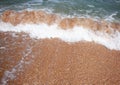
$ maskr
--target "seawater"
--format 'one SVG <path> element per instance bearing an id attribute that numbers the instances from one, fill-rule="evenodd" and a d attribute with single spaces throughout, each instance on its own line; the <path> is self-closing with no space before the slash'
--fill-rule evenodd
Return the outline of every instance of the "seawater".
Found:
<path id="1" fill-rule="evenodd" d="M 73 16 L 80 17 L 91 17 L 97 19 L 103 19 L 109 21 L 111 21 L 120 22 L 120 0 L 1 0 L 0 3 L 0 11 L 1 13 L 6 10 L 14 10 L 19 11 L 27 9 L 30 10 L 44 10 L 49 12 L 61 14 L 63 16 L 70 16 L 75 17 Z"/>

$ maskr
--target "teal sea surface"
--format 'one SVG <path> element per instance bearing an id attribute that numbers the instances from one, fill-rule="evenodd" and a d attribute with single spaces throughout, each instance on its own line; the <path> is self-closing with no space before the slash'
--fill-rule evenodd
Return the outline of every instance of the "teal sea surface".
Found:
<path id="1" fill-rule="evenodd" d="M 60 14 L 64 16 L 68 16 L 75 17 L 73 16 L 80 17 L 91 17 L 97 19 L 102 19 L 110 21 L 115 21 L 120 22 L 120 0 L 1 0 L 0 3 L 0 13 L 4 12 L 6 10 L 14 10 L 18 11 L 25 10 L 44 10 L 49 12 L 56 13 Z"/>

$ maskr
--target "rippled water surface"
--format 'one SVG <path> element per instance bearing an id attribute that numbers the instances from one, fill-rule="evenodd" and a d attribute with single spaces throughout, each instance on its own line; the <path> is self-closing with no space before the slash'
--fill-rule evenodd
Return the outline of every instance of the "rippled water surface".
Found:
<path id="1" fill-rule="evenodd" d="M 18 10 L 29 9 L 42 10 L 40 9 L 52 12 L 61 14 L 66 16 L 70 15 L 68 16 L 87 17 L 93 17 L 97 19 L 104 19 L 110 21 L 118 21 L 119 23 L 120 19 L 120 0 L 11 0 L 13 1 L 9 0 L 2 0 L 0 3 L 0 11 L 2 12 L 9 9 L 12 10 Z"/>

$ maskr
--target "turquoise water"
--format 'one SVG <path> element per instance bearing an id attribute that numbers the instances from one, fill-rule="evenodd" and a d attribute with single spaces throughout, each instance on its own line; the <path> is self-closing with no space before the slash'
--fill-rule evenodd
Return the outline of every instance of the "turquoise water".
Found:
<path id="1" fill-rule="evenodd" d="M 120 22 L 120 0 L 10 0 L 12 1 L 8 0 L 1 0 L 0 3 L 0 11 L 1 13 L 6 10 L 10 9 L 11 10 L 18 10 L 18 11 L 26 9 L 43 10 L 56 13 L 61 14 L 66 16 L 70 16 L 85 17 L 92 17 L 98 19 L 104 19 L 110 21 L 115 21 Z"/>

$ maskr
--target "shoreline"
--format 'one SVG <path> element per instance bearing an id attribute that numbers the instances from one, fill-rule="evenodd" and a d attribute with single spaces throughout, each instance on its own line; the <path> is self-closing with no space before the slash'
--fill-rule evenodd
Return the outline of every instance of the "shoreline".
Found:
<path id="1" fill-rule="evenodd" d="M 105 32 L 109 34 L 110 33 L 114 30 L 115 31 L 119 31 L 120 33 L 120 23 L 110 22 L 103 20 L 98 21 L 90 18 L 80 18 L 76 17 L 70 18 L 65 17 L 63 18 L 62 16 L 52 13 L 48 13 L 44 11 L 40 10 L 41 11 L 32 11 L 24 10 L 20 12 L 19 12 L 12 10 L 8 10 L 4 12 L 3 12 L 0 17 L 1 20 L 6 23 L 10 23 L 15 26 L 21 24 L 39 24 L 43 23 L 49 25 L 49 26 L 55 24 L 57 24 L 59 28 L 60 26 L 60 28 L 65 30 L 69 29 L 73 29 L 76 26 L 87 28 L 94 31 L 101 31 Z"/>
<path id="2" fill-rule="evenodd" d="M 6 32 L 1 32 L 0 35 L 1 43 L 0 41 L 0 46 L 5 47 L 0 49 L 0 58 L 1 66 L 0 66 L 2 70 L 0 72 L 0 80 L 6 80 L 9 85 L 14 85 L 12 84 L 21 85 L 34 85 L 32 84 L 39 85 L 45 84 L 52 85 L 62 85 L 60 84 L 67 85 L 75 85 L 92 84 L 96 84 L 105 85 L 103 84 L 111 85 L 116 84 L 114 85 L 119 85 L 120 83 L 120 56 L 120 51 L 110 50 L 101 45 L 93 43 L 94 42 L 78 42 L 70 44 L 65 42 L 58 39 L 42 39 L 44 40 L 38 39 L 31 39 L 28 34 L 20 33 L 16 33 L 14 34 L 9 32 L 5 33 Z M 6 70 L 7 71 L 9 72 L 9 75 L 6 75 L 6 79 L 4 74 Z"/>

